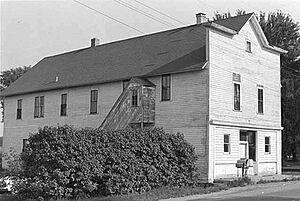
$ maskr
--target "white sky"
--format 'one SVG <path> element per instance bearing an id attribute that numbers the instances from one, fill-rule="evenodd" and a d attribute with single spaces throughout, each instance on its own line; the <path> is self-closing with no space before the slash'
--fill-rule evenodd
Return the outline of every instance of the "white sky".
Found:
<path id="1" fill-rule="evenodd" d="M 107 18 L 71 0 L 59 1 L 49 1 L 44 0 L 36 1 L 1 1 L 1 44 L 0 71 L 24 65 L 34 65 L 44 57 L 86 47 L 90 45 L 90 39 L 94 37 L 100 38 L 100 43 L 106 43 L 112 41 L 119 40 L 140 35 L 140 33 Z M 229 11 L 233 14 L 236 9 L 243 9 L 249 12 L 259 13 L 261 11 L 267 12 L 280 10 L 291 15 L 294 20 L 300 22 L 300 0 L 193 0 L 137 0 L 183 22 L 187 25 L 195 23 L 195 14 L 199 12 L 205 12 L 209 18 L 213 17 L 215 11 L 224 12 Z M 96 1 L 80 0 L 79 1 L 95 9 L 132 26 L 146 33 L 151 33 L 169 29 L 167 26 L 146 17 L 119 4 L 113 0 L 100 0 Z M 120 0 L 133 5 L 172 24 L 174 28 L 182 25 L 138 4 L 133 0 Z"/>

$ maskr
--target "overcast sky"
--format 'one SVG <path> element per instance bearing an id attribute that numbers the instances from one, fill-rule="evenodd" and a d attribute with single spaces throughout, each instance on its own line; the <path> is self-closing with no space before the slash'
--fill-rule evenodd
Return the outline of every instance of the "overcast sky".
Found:
<path id="1" fill-rule="evenodd" d="M 1 71 L 7 69 L 25 65 L 34 65 L 44 57 L 86 47 L 90 45 L 90 39 L 94 37 L 99 38 L 101 43 L 105 43 L 109 42 L 142 35 L 140 32 L 151 33 L 169 29 L 177 27 L 184 26 L 178 22 L 164 16 L 138 3 L 138 1 L 174 18 L 186 25 L 195 24 L 195 14 L 199 12 L 206 13 L 209 18 L 213 17 L 215 11 L 223 12 L 230 11 L 233 13 L 237 9 L 243 9 L 249 12 L 259 13 L 261 11 L 267 12 L 280 10 L 291 15 L 294 20 L 300 22 L 300 0 L 192 0 L 98 0 L 96 1 L 78 0 L 94 9 L 106 14 L 133 27 L 139 31 L 132 29 L 105 17 L 94 11 L 87 8 L 72 0 L 60 1 L 1 1 L 1 52 L 0 63 Z M 164 21 L 161 23 L 144 16 L 120 4 L 124 2 L 138 8 L 143 11 Z"/>

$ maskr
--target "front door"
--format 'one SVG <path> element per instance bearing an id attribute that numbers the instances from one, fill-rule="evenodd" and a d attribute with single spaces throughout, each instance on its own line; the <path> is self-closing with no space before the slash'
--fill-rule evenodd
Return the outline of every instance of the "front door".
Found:
<path id="1" fill-rule="evenodd" d="M 242 159 L 246 159 L 250 158 L 248 156 L 248 142 L 240 141 L 240 158 Z"/>

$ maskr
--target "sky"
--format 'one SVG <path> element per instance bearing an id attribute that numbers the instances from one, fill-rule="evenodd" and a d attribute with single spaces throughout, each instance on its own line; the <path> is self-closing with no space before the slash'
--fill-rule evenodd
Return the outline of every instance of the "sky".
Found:
<path id="1" fill-rule="evenodd" d="M 219 13 L 230 11 L 233 13 L 238 9 L 243 9 L 247 12 L 275 12 L 279 10 L 290 15 L 295 21 L 300 22 L 300 0 L 96 0 L 92 1 L 88 0 L 77 0 L 51 1 L 47 0 L 31 1 L 6 1 L 0 0 L 1 34 L 0 71 L 21 66 L 28 65 L 34 66 L 40 60 L 45 57 L 90 46 L 90 39 L 95 37 L 100 39 L 101 44 L 147 34 L 193 24 L 195 23 L 195 14 L 201 12 L 206 14 L 211 20 L 217 10 Z M 141 10 L 143 14 L 147 13 L 148 17 L 143 15 L 124 6 L 124 2 Z M 99 12 L 103 13 L 108 16 L 128 25 L 121 24 L 98 13 Z M 149 8 L 150 7 L 177 20 L 176 21 L 161 14 Z M 78 1 L 86 5 L 95 10 L 92 10 L 82 5 Z M 151 19 L 157 17 L 159 21 Z M 148 8 L 139 3 L 144 3 Z M 127 27 L 132 26 L 134 29 Z"/>

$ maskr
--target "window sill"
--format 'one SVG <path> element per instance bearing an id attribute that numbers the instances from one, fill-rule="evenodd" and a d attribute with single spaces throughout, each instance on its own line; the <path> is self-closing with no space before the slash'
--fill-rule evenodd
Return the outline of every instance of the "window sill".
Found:
<path id="1" fill-rule="evenodd" d="M 257 112 L 257 115 L 264 115 L 264 113 L 261 113 Z"/>
<path id="2" fill-rule="evenodd" d="M 97 115 L 99 113 L 97 112 L 95 113 L 90 113 L 90 115 Z"/>
<path id="3" fill-rule="evenodd" d="M 229 152 L 223 152 L 223 155 L 231 155 L 231 153 Z"/>
<path id="4" fill-rule="evenodd" d="M 246 50 L 245 51 L 252 54 L 252 51 Z"/>
<path id="5" fill-rule="evenodd" d="M 271 155 L 271 153 L 269 152 L 265 152 L 264 155 Z"/>
<path id="6" fill-rule="evenodd" d="M 237 110 L 233 109 L 234 112 L 242 112 L 242 110 Z"/>

